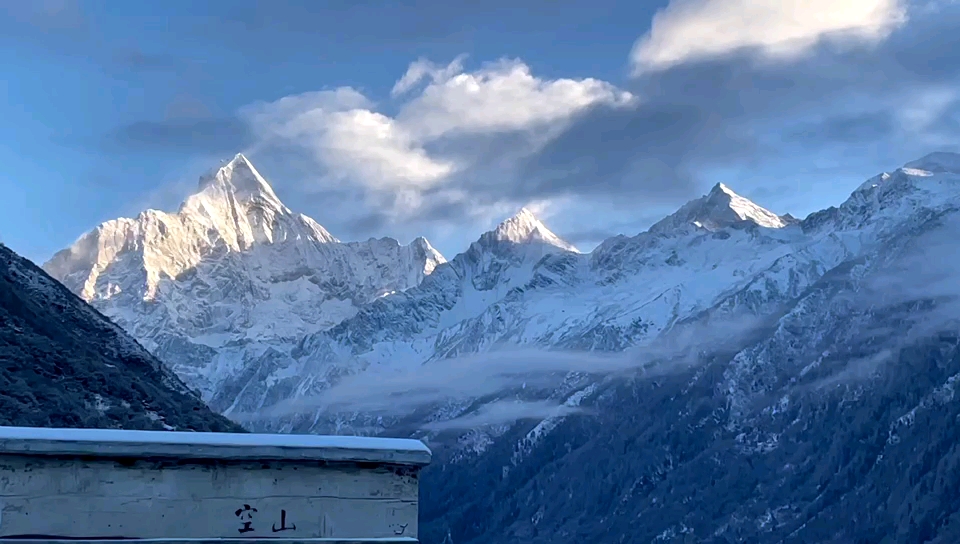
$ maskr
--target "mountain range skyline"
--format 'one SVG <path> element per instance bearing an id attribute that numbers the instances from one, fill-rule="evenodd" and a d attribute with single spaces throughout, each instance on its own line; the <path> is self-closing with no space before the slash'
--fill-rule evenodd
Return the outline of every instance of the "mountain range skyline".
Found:
<path id="1" fill-rule="evenodd" d="M 200 401 L 250 430 L 415 437 L 432 447 L 435 463 L 422 477 L 421 539 L 426 542 L 551 542 L 577 540 L 600 543 L 631 536 L 645 540 L 852 541 L 955 541 L 957 383 L 960 378 L 956 234 L 960 221 L 960 154 L 934 152 L 864 180 L 843 202 L 800 219 L 771 212 L 719 184 L 636 236 L 611 237 L 590 253 L 579 253 L 526 209 L 504 221 L 448 261 L 425 242 L 402 247 L 397 241 L 339 242 L 312 220 L 287 208 L 249 159 L 237 157 L 205 179 L 177 213 L 151 212 L 102 224 L 40 270 L 1 245 L 4 295 L 25 304 L 7 304 L 5 350 L 16 354 L 3 377 L 33 379 L 39 369 L 106 386 L 102 393 L 38 382 L 3 399 L 9 403 L 49 398 L 72 406 L 68 414 L 38 410 L 33 419 L 142 427 L 223 426 L 227 421 L 197 405 Z M 129 403 L 144 385 L 126 371 L 138 366 L 149 373 L 151 396 Z"/>
<path id="2" fill-rule="evenodd" d="M 0 1 L 0 202 L 0 406 L 3 425 L 246 432 L 338 437 L 328 443 L 351 444 L 357 436 L 413 439 L 431 450 L 431 464 L 420 473 L 396 472 L 420 491 L 404 503 L 419 514 L 385 532 L 427 544 L 706 543 L 955 544 L 960 541 L 960 67 L 960 0 L 517 0 L 388 2 L 384 0 L 212 0 L 201 2 Z M 349 483 L 311 475 L 305 497 L 336 509 L 338 501 L 390 499 L 347 465 Z M 325 519 L 285 534 L 350 540 L 359 528 Z M 263 488 L 197 489 L 190 496 L 255 504 Z M 305 515 L 293 496 L 284 498 L 286 521 Z M 125 530 L 107 519 L 110 535 Z"/>
<path id="3" fill-rule="evenodd" d="M 556 364 L 567 371 L 628 367 L 636 363 L 576 354 L 573 362 L 547 363 L 535 350 L 627 352 L 635 346 L 661 353 L 658 343 L 675 334 L 686 335 L 685 350 L 699 342 L 719 343 L 718 326 L 734 339 L 753 326 L 754 317 L 732 316 L 693 337 L 673 330 L 719 303 L 757 316 L 767 312 L 765 299 L 789 299 L 834 266 L 877 245 L 890 225 L 913 220 L 913 211 L 887 219 L 883 206 L 901 207 L 916 199 L 919 206 L 940 209 L 956 196 L 922 185 L 927 176 L 950 184 L 960 168 L 960 154 L 934 152 L 864 182 L 838 207 L 831 206 L 800 219 L 766 210 L 720 183 L 637 235 L 611 237 L 585 253 L 555 234 L 529 210 L 522 208 L 448 260 L 423 237 L 406 246 L 391 238 L 342 243 L 314 220 L 287 207 L 249 159 L 240 154 L 203 178 L 175 214 L 151 210 L 101 224 L 46 262 L 42 268 L 119 324 L 165 362 L 219 412 L 264 430 L 293 429 L 304 422 L 290 416 L 304 409 L 314 414 L 313 397 L 354 407 L 350 418 L 372 418 L 381 399 L 366 395 L 378 379 L 393 396 L 403 391 L 410 409 L 419 409 L 410 390 L 418 365 L 445 360 L 444 369 L 459 369 L 458 358 L 477 358 L 470 373 L 501 372 L 503 362 L 514 360 L 531 370 Z M 571 410 L 534 400 L 533 414 Z M 522 350 L 490 360 L 486 352 L 500 345 Z M 857 233 L 844 217 L 874 225 Z M 488 377 L 494 395 L 504 386 L 496 375 Z M 486 381 L 479 379 L 454 399 L 475 398 L 466 392 Z M 405 377 L 392 386 L 389 371 Z M 437 390 L 450 392 L 455 376 Z M 418 383 L 433 383 L 431 376 L 421 376 Z M 523 407 L 500 414 L 526 413 Z M 427 393 L 428 403 L 442 400 Z"/>
<path id="4" fill-rule="evenodd" d="M 851 60 L 831 50 L 829 24 L 854 28 L 855 41 L 903 61 L 904 41 L 930 17 L 882 0 L 876 11 L 853 11 L 854 23 L 773 11 L 772 27 L 795 35 L 793 62 L 778 58 L 783 45 L 743 28 L 751 63 L 729 64 L 744 48 L 721 40 L 686 48 L 674 38 L 719 15 L 717 4 L 691 2 L 684 18 L 668 7 L 636 49 L 637 79 L 661 91 L 572 76 L 542 77 L 520 60 L 483 65 L 413 63 L 396 85 L 397 110 L 370 104 L 370 94 L 348 89 L 291 95 L 244 110 L 246 119 L 282 145 L 221 157 L 177 155 L 175 162 L 203 161 L 200 183 L 193 174 L 168 206 L 152 207 L 109 190 L 46 191 L 45 207 L 72 194 L 64 220 L 85 233 L 44 263 L 51 294 L 72 292 L 75 311 L 123 329 L 122 342 L 183 383 L 185 396 L 212 409 L 198 425 L 223 416 L 254 431 L 415 437 L 434 448 L 437 465 L 423 475 L 424 542 L 551 542 L 689 539 L 803 542 L 896 540 L 953 542 L 956 490 L 957 299 L 960 155 L 943 151 L 960 142 L 937 124 L 951 119 L 952 95 L 901 81 L 878 87 L 868 76 L 843 87 L 910 90 L 910 101 L 871 103 L 890 116 L 854 115 L 812 76 L 816 107 L 807 111 L 790 75 L 765 66 L 816 71 L 815 60 Z M 14 371 L 48 351 L 41 336 L 57 327 L 59 316 L 33 286 L 46 276 L 7 252 L 5 261 L 30 272 L 5 279 L 6 293 L 28 297 L 41 315 L 34 341 L 8 334 Z M 156 419 L 150 398 L 128 414 L 80 394 L 69 396 L 72 422 L 127 418 L 130 425 L 181 425 L 173 415 Z M 681 90 L 722 78 L 725 67 L 762 84 L 695 101 Z M 754 127 L 728 112 L 758 107 L 765 96 L 789 113 L 789 126 Z M 62 218 L 43 207 L 50 222 L 25 220 L 10 197 L 0 219 L 32 229 L 3 232 L 43 239 L 43 228 Z M 622 219 L 649 215 L 644 225 L 595 236 L 596 245 L 566 239 L 572 224 L 602 230 Z M 74 365 L 66 346 L 50 369 L 66 366 L 81 381 L 117 364 L 94 356 Z M 70 325 L 75 344 L 96 354 L 110 347 L 84 334 L 90 319 Z M 383 236 L 351 241 L 350 219 L 372 219 Z M 130 189 L 154 178 L 156 163 L 131 161 Z M 291 165 L 325 177 L 339 172 L 336 183 L 307 186 Z M 811 145 L 812 133 L 832 148 L 784 158 L 784 150 Z M 853 153 L 858 144 L 885 142 L 889 153 Z M 36 398 L 59 398 L 54 384 L 40 381 Z M 436 243 L 432 232 L 454 225 L 458 236 Z M 722 3 L 742 18 L 750 6 Z M 835 166 L 856 173 L 840 183 Z M 750 162 L 766 150 L 767 169 Z M 738 99 L 723 116 L 724 96 Z M 790 194 L 807 207 L 786 206 Z M 880 64 L 888 80 L 897 68 Z M 153 399 L 174 399 L 160 388 Z M 691 167 L 709 157 L 714 167 Z"/>
<path id="5" fill-rule="evenodd" d="M 626 4 L 612 0 L 542 3 L 542 11 L 496 0 L 489 11 L 435 1 L 403 7 L 384 2 L 314 4 L 297 0 L 269 6 L 248 0 L 140 6 L 49 0 L 12 6 L 0 24 L 1 56 L 12 72 L 0 113 L 7 121 L 0 130 L 0 233 L 8 246 L 41 263 L 92 225 L 150 208 L 170 211 L 192 192 L 198 175 L 240 150 L 271 176 L 278 194 L 346 241 L 389 236 L 406 241 L 425 235 L 443 254 L 453 254 L 525 205 L 573 245 L 587 250 L 614 234 L 636 234 L 719 182 L 776 211 L 801 217 L 846 197 L 868 172 L 891 170 L 929 151 L 957 151 L 958 73 L 951 33 L 960 5 L 938 0 L 853 0 L 842 9 L 822 0 L 800 6 L 782 2 L 759 11 L 750 1 L 681 0 Z M 729 31 L 703 33 L 719 20 Z"/>
<path id="6" fill-rule="evenodd" d="M 217 181 L 224 169 L 240 164 L 253 171 L 250 185 L 237 184 L 236 180 L 230 182 L 237 193 L 259 194 L 273 205 L 285 208 L 284 200 L 277 194 L 273 181 L 263 176 L 244 153 L 235 153 L 230 160 L 220 160 L 220 165 L 211 167 L 196 180 L 194 190 L 189 192 L 177 205 L 166 209 L 146 208 L 137 213 L 108 220 L 81 233 L 71 246 L 79 242 L 98 228 L 116 221 L 131 220 L 149 213 L 171 214 L 181 212 L 186 204 Z M 619 232 L 608 237 L 637 235 L 659 227 L 665 219 L 676 214 L 690 204 L 712 195 L 725 195 L 741 204 L 741 208 L 752 208 L 758 211 L 757 222 L 765 226 L 781 226 L 785 221 L 797 221 L 790 212 L 778 215 L 736 192 L 732 185 L 722 182 L 716 182 L 702 195 L 690 199 L 677 208 L 653 219 L 647 227 L 636 232 Z M 589 253 L 605 241 L 601 239 L 594 245 L 581 249 L 566 241 L 565 237 L 557 234 L 543 226 L 539 214 L 528 206 L 521 206 L 497 218 L 487 227 L 472 234 L 472 241 L 481 234 L 496 231 L 512 221 L 535 222 L 545 229 L 549 237 L 555 238 L 558 245 L 565 245 L 574 252 Z M 379 238 L 372 237 L 362 240 L 341 239 L 330 232 L 319 222 L 309 218 L 318 230 L 318 236 L 322 241 L 347 242 L 371 241 Z M 446 252 L 439 252 L 440 256 L 460 254 L 464 248 L 452 248 Z M 430 245 L 428 236 L 416 235 L 408 242 L 416 242 L 423 239 Z M 56 251 L 40 263 L 48 263 L 65 249 Z M 378 239 L 401 240 L 388 234 Z M 951 153 L 933 152 L 927 156 L 946 155 Z M 746 217 L 742 211 L 734 211 L 742 220 Z M 809 215 L 819 212 L 823 208 L 812 211 Z"/>

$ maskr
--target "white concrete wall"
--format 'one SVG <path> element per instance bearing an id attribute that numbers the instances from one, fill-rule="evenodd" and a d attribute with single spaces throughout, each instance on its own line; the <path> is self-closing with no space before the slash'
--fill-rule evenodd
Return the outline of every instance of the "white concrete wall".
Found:
<path id="1" fill-rule="evenodd" d="M 82 461 L 45 456 L 0 455 L 0 538 L 23 535 L 94 539 L 112 537 L 163 539 L 248 538 L 252 537 L 302 539 L 322 538 L 367 539 L 417 538 L 418 467 L 403 468 L 400 474 L 383 467 L 362 469 L 352 465 L 341 468 L 320 467 L 317 462 L 270 462 L 228 461 L 218 464 L 196 461 L 181 465 L 141 460 L 129 467 L 108 459 Z"/>

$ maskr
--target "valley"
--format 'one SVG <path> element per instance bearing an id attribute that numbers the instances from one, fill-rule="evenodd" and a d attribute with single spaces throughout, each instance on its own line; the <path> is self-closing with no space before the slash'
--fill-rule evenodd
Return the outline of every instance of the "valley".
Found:
<path id="1" fill-rule="evenodd" d="M 951 427 L 955 379 L 960 373 L 957 333 L 956 236 L 960 221 L 960 156 L 933 154 L 865 181 L 846 201 L 801 220 L 767 211 L 721 184 L 639 235 L 613 237 L 586 254 L 561 239 L 526 209 L 502 223 L 448 262 L 421 239 L 406 247 L 392 240 L 341 244 L 313 221 L 289 211 L 246 158 L 240 156 L 211 176 L 175 217 L 154 212 L 101 225 L 43 267 L 144 344 L 216 409 L 250 429 L 263 431 L 418 436 L 437 450 L 439 462 L 424 475 L 423 529 L 430 542 L 613 542 L 616 535 L 647 535 L 637 541 L 698 541 L 850 542 L 854 534 L 948 542 L 954 525 L 941 516 L 956 499 Z M 942 506 L 914 510 L 931 485 Z M 897 486 L 880 485 L 905 471 L 912 476 Z M 452 498 L 470 497 L 454 508 Z"/>

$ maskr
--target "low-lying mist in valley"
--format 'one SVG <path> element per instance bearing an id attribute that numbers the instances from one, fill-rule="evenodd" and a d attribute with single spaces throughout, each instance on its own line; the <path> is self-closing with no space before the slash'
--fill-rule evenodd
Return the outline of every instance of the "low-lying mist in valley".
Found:
<path id="1" fill-rule="evenodd" d="M 518 421 L 593 415 L 595 410 L 581 397 L 570 398 L 572 393 L 585 390 L 589 386 L 625 380 L 647 379 L 686 370 L 701 363 L 707 354 L 736 353 L 764 333 L 775 330 L 786 305 L 763 315 L 717 307 L 705 310 L 693 318 L 676 322 L 648 341 L 621 352 L 574 351 L 510 345 L 497 346 L 485 352 L 445 359 L 432 359 L 423 364 L 386 366 L 372 365 L 341 378 L 317 394 L 288 398 L 253 414 L 236 414 L 238 421 L 288 420 L 293 417 L 331 420 L 358 414 L 387 421 L 406 421 L 423 433 L 470 430 L 490 426 L 510 425 Z M 797 392 L 861 383 L 875 377 L 885 364 L 895 361 L 899 348 L 951 326 L 960 316 L 960 260 L 954 256 L 955 234 L 960 231 L 960 220 L 946 219 L 904 246 L 877 255 L 870 261 L 847 262 L 841 268 L 862 267 L 854 288 L 839 291 L 834 301 L 852 314 L 864 315 L 896 308 L 915 308 L 907 319 L 891 324 L 881 321 L 866 322 L 849 341 L 876 346 L 868 355 L 847 360 L 844 366 L 825 375 L 796 376 Z M 353 427 L 352 432 L 381 432 L 385 429 Z M 829 270 L 820 283 L 834 281 Z M 839 282 L 849 282 L 850 277 L 841 273 Z"/>
<path id="2" fill-rule="evenodd" d="M 589 409 L 569 403 L 554 394 L 572 380 L 581 385 L 619 379 L 652 378 L 696 365 L 704 352 L 728 350 L 762 328 L 770 320 L 751 315 L 729 313 L 720 318 L 677 323 L 668 331 L 646 344 L 618 353 L 550 350 L 527 347 L 505 346 L 487 352 L 447 359 L 435 359 L 419 365 L 384 368 L 375 366 L 345 377 L 319 394 L 286 399 L 252 416 L 257 419 L 319 414 L 326 418 L 358 413 L 389 418 L 402 418 L 421 411 L 438 410 L 453 403 L 462 407 L 458 416 L 440 421 L 424 420 L 419 427 L 425 431 L 469 429 L 487 425 L 502 425 L 528 419 L 591 414 Z"/>

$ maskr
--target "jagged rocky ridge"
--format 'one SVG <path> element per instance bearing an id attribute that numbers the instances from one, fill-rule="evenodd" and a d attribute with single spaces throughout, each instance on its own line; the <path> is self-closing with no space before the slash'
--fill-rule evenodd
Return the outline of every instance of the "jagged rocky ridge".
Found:
<path id="1" fill-rule="evenodd" d="M 167 368 L 118 327 L 32 263 L 0 244 L 0 425 L 213 431 L 243 431 L 240 427 L 210 410 Z"/>
<path id="2" fill-rule="evenodd" d="M 959 369 L 955 299 L 957 210 L 960 199 L 960 158 L 936 153 L 866 182 L 844 203 L 800 220 L 767 211 L 720 185 L 640 235 L 610 238 L 589 254 L 578 253 L 525 211 L 483 236 L 464 253 L 439 266 L 417 286 L 366 303 L 336 324 L 309 334 L 275 358 L 247 358 L 209 394 L 214 406 L 254 428 L 288 431 L 413 432 L 437 446 L 437 463 L 424 474 L 424 542 L 953 542 L 958 510 L 954 388 Z M 568 373 L 556 387 L 532 391 L 515 383 L 497 392 L 442 399 L 411 414 L 365 416 L 355 411 L 304 410 L 296 417 L 276 417 L 267 407 L 323 396 L 349 376 L 375 381 L 390 373 L 443 368 L 451 357 L 502 350 L 506 345 L 592 353 L 656 353 L 658 357 L 613 376 L 587 370 Z M 462 431 L 429 425 L 483 413 L 484 407 L 512 400 L 548 402 L 556 411 L 517 423 L 509 419 Z M 661 346 L 672 337 L 695 348 L 672 353 Z"/>

